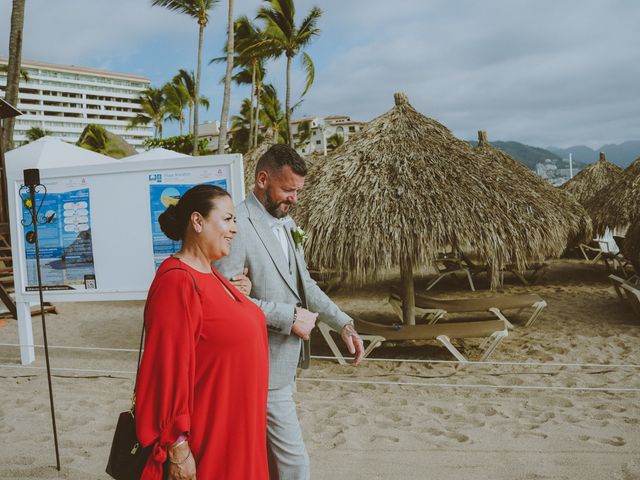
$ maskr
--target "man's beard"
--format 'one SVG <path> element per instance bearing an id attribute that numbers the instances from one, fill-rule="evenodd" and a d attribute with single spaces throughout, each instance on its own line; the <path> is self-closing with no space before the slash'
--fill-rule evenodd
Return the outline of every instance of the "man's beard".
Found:
<path id="1" fill-rule="evenodd" d="M 290 212 L 285 212 L 279 206 L 283 204 L 288 202 L 277 202 L 273 200 L 270 196 L 268 190 L 265 193 L 265 208 L 269 214 L 278 219 L 286 217 Z M 293 208 L 293 204 L 289 204 L 289 211 Z"/>

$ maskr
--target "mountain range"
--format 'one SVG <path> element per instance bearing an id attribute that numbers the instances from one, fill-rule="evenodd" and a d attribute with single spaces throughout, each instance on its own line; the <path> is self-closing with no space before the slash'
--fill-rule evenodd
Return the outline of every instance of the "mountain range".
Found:
<path id="1" fill-rule="evenodd" d="M 633 141 L 627 141 L 620 144 L 607 144 L 595 150 L 586 146 L 580 145 L 567 148 L 549 147 L 546 149 L 552 152 L 563 158 L 568 158 L 570 152 L 574 161 L 588 164 L 597 161 L 599 157 L 599 152 L 604 152 L 606 156 L 607 160 L 623 168 L 625 168 L 635 160 L 640 158 L 640 139 Z"/>
<path id="2" fill-rule="evenodd" d="M 549 159 L 560 168 L 568 168 L 568 161 L 564 161 L 561 156 L 548 150 L 541 148 L 528 145 L 513 141 L 491 141 L 491 145 L 504 152 L 525 165 L 531 170 L 536 171 L 536 164 L 541 163 L 545 163 L 545 160 Z M 580 162 L 574 160 L 574 167 L 580 169 L 584 167 Z M 477 146 L 477 141 L 469 141 L 473 146 Z"/>

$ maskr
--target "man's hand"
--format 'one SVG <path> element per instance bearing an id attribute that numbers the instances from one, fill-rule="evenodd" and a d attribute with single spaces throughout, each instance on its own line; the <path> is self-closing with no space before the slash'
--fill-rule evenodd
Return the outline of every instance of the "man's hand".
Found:
<path id="1" fill-rule="evenodd" d="M 247 275 L 248 273 L 248 269 L 246 266 L 243 270 L 242 274 L 236 275 L 230 279 L 230 283 L 235 287 L 242 293 L 247 296 L 249 295 L 252 287 L 252 283 Z"/>
<path id="2" fill-rule="evenodd" d="M 318 314 L 305 309 L 301 307 L 296 307 L 295 311 L 296 313 L 296 319 L 292 326 L 292 333 L 298 336 L 304 340 L 308 340 L 311 332 L 315 325 Z"/>
<path id="3" fill-rule="evenodd" d="M 354 362 L 355 366 L 359 365 L 364 357 L 364 347 L 362 338 L 359 336 L 354 327 L 352 323 L 349 323 L 343 327 L 341 331 L 341 337 L 347 346 L 350 353 L 355 355 Z"/>

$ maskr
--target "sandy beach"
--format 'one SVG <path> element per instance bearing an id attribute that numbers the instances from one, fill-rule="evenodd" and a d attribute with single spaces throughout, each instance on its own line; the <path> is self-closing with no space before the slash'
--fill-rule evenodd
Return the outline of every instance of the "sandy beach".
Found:
<path id="1" fill-rule="evenodd" d="M 360 368 L 339 366 L 335 361 L 317 359 L 299 376 L 297 398 L 300 416 L 311 459 L 313 479 L 527 479 L 640 479 L 640 408 L 640 321 L 616 296 L 603 267 L 575 260 L 551 261 L 548 274 L 536 285 L 526 288 L 507 276 L 503 290 L 509 293 L 536 292 L 549 303 L 538 323 L 524 328 L 525 315 L 508 315 L 515 327 L 486 364 L 429 363 L 424 360 L 450 361 L 450 353 L 434 343 L 382 346 Z M 10 319 L 0 332 L 0 479 L 102 479 L 117 414 L 129 406 L 143 307 L 142 302 L 87 303 L 57 303 L 59 314 L 48 316 L 49 345 L 84 348 L 51 348 L 51 358 L 62 466 L 62 472 L 56 472 L 43 350 L 38 350 L 35 364 L 22 368 L 17 344 L 17 322 Z M 385 282 L 356 289 L 340 289 L 330 295 L 342 308 L 357 315 L 394 315 L 387 301 L 389 286 L 398 279 L 391 275 Z M 432 292 L 445 298 L 468 294 L 464 277 L 444 279 Z M 313 338 L 315 356 L 330 354 L 320 334 Z M 40 318 L 33 318 L 36 344 L 42 344 Z M 469 341 L 464 351 L 475 359 L 477 342 Z M 426 275 L 417 279 L 418 288 L 426 283 Z M 481 293 L 490 295 L 480 278 Z"/>

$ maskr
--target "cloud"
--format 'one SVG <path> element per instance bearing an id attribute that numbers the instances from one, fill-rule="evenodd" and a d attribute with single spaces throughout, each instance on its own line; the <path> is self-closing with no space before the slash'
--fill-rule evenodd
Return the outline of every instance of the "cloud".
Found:
<path id="1" fill-rule="evenodd" d="M 473 138 L 478 128 L 488 128 L 492 138 L 525 141 L 540 145 L 585 143 L 595 146 L 602 140 L 640 138 L 636 123 L 619 121 L 640 114 L 640 100 L 637 94 L 637 81 L 640 76 L 640 32 L 633 25 L 640 17 L 640 5 L 624 2 L 526 2 L 487 1 L 483 2 L 428 2 L 431 8 L 414 5 L 413 15 L 401 15 L 402 22 L 389 10 L 365 9 L 349 31 L 348 38 L 330 46 L 331 37 L 322 37 L 323 48 L 334 53 L 320 73 L 305 105 L 305 110 L 323 113 L 346 113 L 355 118 L 367 120 L 392 108 L 392 92 L 406 90 L 415 108 L 441 121 L 463 138 Z M 347 27 L 342 18 L 334 22 L 341 28 Z"/>
<path id="2" fill-rule="evenodd" d="M 393 91 L 404 90 L 417 110 L 442 122 L 461 138 L 474 138 L 478 128 L 488 129 L 490 138 L 525 142 L 540 146 L 586 144 L 595 148 L 604 143 L 640 138 L 637 119 L 640 113 L 640 95 L 636 94 L 640 71 L 640 3 L 621 0 L 538 0 L 534 1 L 498 0 L 404 0 L 400 2 L 372 2 L 368 0 L 296 0 L 298 22 L 316 3 L 324 11 L 319 23 L 322 33 L 307 49 L 316 64 L 316 80 L 296 115 L 346 114 L 357 120 L 369 120 L 393 107 Z M 180 68 L 195 68 L 197 30 L 192 18 L 149 5 L 151 0 L 28 0 L 26 16 L 23 58 L 106 68 L 148 76 L 155 85 L 166 82 Z M 226 2 L 222 2 L 213 9 L 205 34 L 202 91 L 213 102 L 210 111 L 201 113 L 202 119 L 217 119 L 220 111 L 224 65 L 206 66 L 209 59 L 220 54 L 225 40 Z M 269 63 L 267 81 L 274 84 L 284 98 L 284 60 Z M 303 88 L 304 73 L 296 62 L 292 70 L 292 103 L 296 102 Z M 252 18 L 261 3 L 257 0 L 236 0 L 236 15 L 245 14 Z M 0 2 L 0 31 L 9 32 L 10 2 Z M 249 89 L 234 87 L 231 111 L 236 112 Z M 0 53 L 6 53 L 8 34 L 0 39 Z"/>

